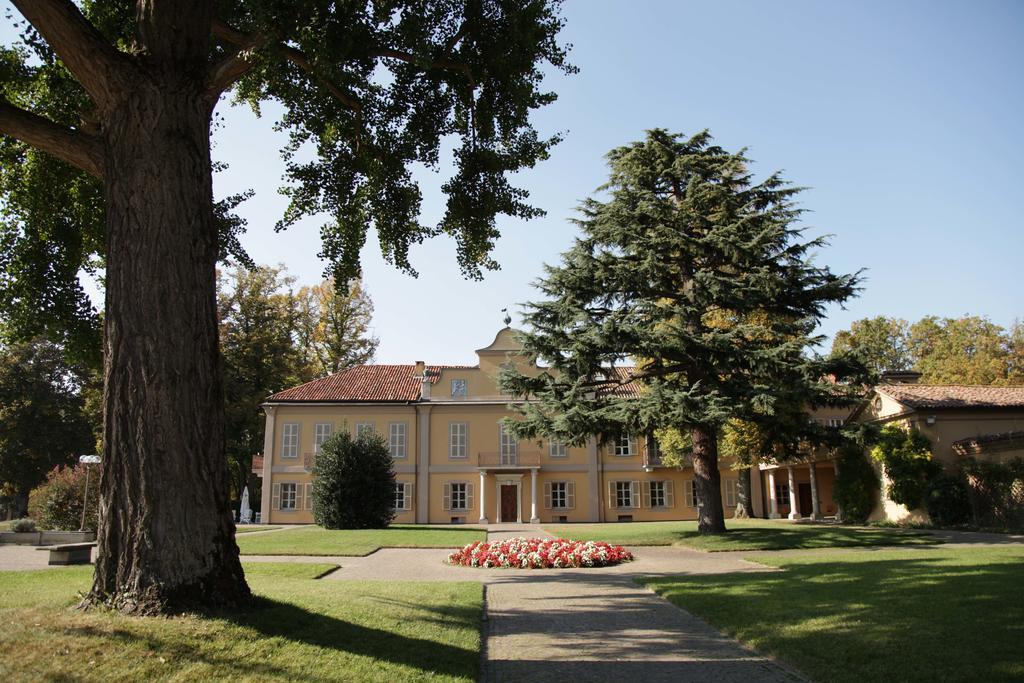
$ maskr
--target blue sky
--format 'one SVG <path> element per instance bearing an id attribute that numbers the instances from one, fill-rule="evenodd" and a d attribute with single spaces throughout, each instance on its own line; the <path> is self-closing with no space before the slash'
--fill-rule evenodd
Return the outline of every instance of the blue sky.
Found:
<path id="1" fill-rule="evenodd" d="M 1024 2 L 946 2 L 620 2 L 568 0 L 564 36 L 580 74 L 547 79 L 560 100 L 535 116 L 541 132 L 567 132 L 550 160 L 516 178 L 548 216 L 528 222 L 504 219 L 495 256 L 503 268 L 480 283 L 461 279 L 452 242 L 442 238 L 413 249 L 412 260 L 420 275 L 416 281 L 383 263 L 372 235 L 363 254 L 366 286 L 375 303 L 374 330 L 381 340 L 378 362 L 474 362 L 473 350 L 489 343 L 501 323 L 500 309 L 537 297 L 530 283 L 572 243 L 574 206 L 605 180 L 604 153 L 658 126 L 688 134 L 708 127 L 725 148 L 748 147 L 759 175 L 782 168 L 787 178 L 810 189 L 802 196 L 812 234 L 832 233 L 832 246 L 816 257 L 841 273 L 867 268 L 864 292 L 844 309 L 831 310 L 821 332 L 829 335 L 858 318 L 879 315 L 903 317 L 985 315 L 1003 326 L 1024 315 L 1020 266 L 1024 248 L 1018 179 L 1024 150 Z M 259 263 L 284 263 L 302 282 L 315 282 L 321 273 L 317 220 L 276 235 L 271 228 L 285 206 L 276 190 L 281 176 L 280 137 L 272 131 L 273 106 L 258 121 L 247 109 L 220 107 L 226 123 L 215 135 L 215 157 L 231 165 L 215 182 L 219 196 L 252 187 L 258 195 L 239 209 L 250 222 L 244 245 Z M 425 222 L 436 222 L 442 210 L 441 175 L 423 174 Z"/>

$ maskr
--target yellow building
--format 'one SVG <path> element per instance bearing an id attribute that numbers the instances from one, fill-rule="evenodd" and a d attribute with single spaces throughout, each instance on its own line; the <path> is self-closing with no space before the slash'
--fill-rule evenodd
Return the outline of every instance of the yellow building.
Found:
<path id="1" fill-rule="evenodd" d="M 538 372 L 523 357 L 513 329 L 503 328 L 490 345 L 477 351 L 479 362 L 476 366 L 402 365 L 364 365 L 274 394 L 265 401 L 266 425 L 262 470 L 264 523 L 311 523 L 311 468 L 320 444 L 336 431 L 344 428 L 357 437 L 364 429 L 379 432 L 387 442 L 395 462 L 397 523 L 564 522 L 697 519 L 692 470 L 662 467 L 642 435 L 623 435 L 603 442 L 593 437 L 581 448 L 550 441 L 518 441 L 502 428 L 502 418 L 514 415 L 508 408 L 510 398 L 500 394 L 496 381 L 501 366 L 511 361 L 524 372 Z M 722 463 L 723 504 L 728 516 L 735 507 L 737 474 Z M 627 394 L 637 388 L 627 385 L 621 390 Z M 755 505 L 760 503 L 760 493 L 754 490 Z"/>
<path id="2" fill-rule="evenodd" d="M 882 425 L 893 424 L 905 429 L 916 429 L 931 442 L 933 457 L 947 469 L 952 470 L 967 457 L 998 462 L 1024 456 L 1024 386 L 1008 387 L 957 385 L 925 385 L 917 383 L 918 373 L 901 373 L 899 380 L 879 385 L 850 419 Z M 883 484 L 871 520 L 926 522 L 929 518 L 925 510 L 909 510 L 886 497 L 885 489 L 888 482 L 884 469 L 879 466 L 879 474 Z"/>

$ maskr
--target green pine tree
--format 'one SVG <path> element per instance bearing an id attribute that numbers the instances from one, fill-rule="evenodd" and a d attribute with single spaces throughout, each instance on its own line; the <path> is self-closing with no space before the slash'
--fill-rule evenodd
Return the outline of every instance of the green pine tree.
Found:
<path id="1" fill-rule="evenodd" d="M 550 368 L 530 378 L 509 367 L 502 375 L 503 390 L 512 395 L 532 395 L 514 429 L 524 439 L 548 433 L 578 444 L 591 434 L 648 433 L 671 426 L 690 434 L 701 533 L 725 532 L 718 468 L 717 434 L 729 418 L 740 418 L 763 426 L 770 441 L 791 445 L 838 438 L 808 420 L 807 406 L 855 403 L 863 386 L 843 383 L 844 378 L 867 381 L 864 365 L 845 355 L 824 359 L 807 351 L 822 342 L 813 332 L 827 305 L 846 301 L 858 291 L 858 275 L 837 275 L 811 262 L 811 253 L 825 245 L 824 238 L 808 239 L 797 224 L 801 211 L 794 202 L 800 191 L 775 174 L 755 183 L 744 152 L 732 153 L 714 145 L 708 131 L 689 138 L 653 129 L 643 141 L 613 150 L 607 157 L 612 173 L 599 198 L 585 200 L 577 223 L 583 234 L 537 285 L 548 299 L 526 305 L 525 319 L 532 330 L 522 338 L 526 352 Z M 644 387 L 638 395 L 618 396 L 616 389 L 630 380 L 628 374 L 610 369 L 638 358 L 632 377 Z"/>

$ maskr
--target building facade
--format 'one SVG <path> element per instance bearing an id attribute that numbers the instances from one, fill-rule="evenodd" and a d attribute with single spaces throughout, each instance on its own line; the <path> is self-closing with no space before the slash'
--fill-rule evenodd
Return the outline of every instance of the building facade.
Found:
<path id="1" fill-rule="evenodd" d="M 262 466 L 264 523 L 312 523 L 311 496 L 312 466 L 321 443 L 338 430 L 347 429 L 355 438 L 368 429 L 383 435 L 391 451 L 396 475 L 396 523 L 457 523 L 641 521 L 697 519 L 692 469 L 664 468 L 645 437 L 627 434 L 604 441 L 592 437 L 582 448 L 546 440 L 532 441 L 517 440 L 502 427 L 502 418 L 512 416 L 509 397 L 500 395 L 496 379 L 503 363 L 514 363 L 524 372 L 540 372 L 523 358 L 513 330 L 504 328 L 490 345 L 477 351 L 477 366 L 399 365 L 364 365 L 275 394 L 265 401 L 266 427 Z M 736 504 L 737 473 L 725 461 L 721 465 L 723 505 L 729 517 Z M 762 504 L 755 476 L 754 509 Z M 637 390 L 626 384 L 624 392 Z"/>

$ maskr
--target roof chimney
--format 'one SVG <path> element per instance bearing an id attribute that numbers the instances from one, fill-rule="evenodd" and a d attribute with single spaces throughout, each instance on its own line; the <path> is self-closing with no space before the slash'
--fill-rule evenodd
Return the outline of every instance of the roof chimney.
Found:
<path id="1" fill-rule="evenodd" d="M 431 396 L 431 381 L 427 374 L 424 361 L 416 361 L 415 366 L 415 377 L 420 380 L 420 400 L 430 400 Z"/>
<path id="2" fill-rule="evenodd" d="M 912 371 L 903 371 L 892 370 L 881 373 L 881 383 L 886 384 L 917 384 L 923 373 Z"/>

